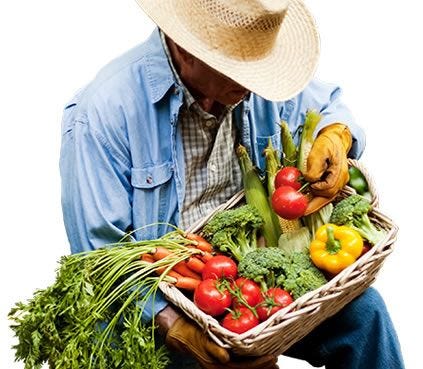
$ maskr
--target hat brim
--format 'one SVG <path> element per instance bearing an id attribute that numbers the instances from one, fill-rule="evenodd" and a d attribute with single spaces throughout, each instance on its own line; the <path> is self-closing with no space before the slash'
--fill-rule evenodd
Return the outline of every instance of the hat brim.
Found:
<path id="1" fill-rule="evenodd" d="M 231 58 L 208 45 L 193 34 L 177 16 L 170 16 L 176 14 L 175 0 L 135 0 L 144 11 L 159 27 L 167 35 L 176 43 L 214 69 L 227 76 L 254 93 L 266 99 L 274 101 L 284 101 L 289 99 L 301 92 L 311 80 L 316 69 L 320 50 L 320 45 L 318 33 L 313 17 L 301 0 L 291 0 L 288 11 L 282 25 L 272 51 L 262 58 L 257 60 L 242 60 Z"/>

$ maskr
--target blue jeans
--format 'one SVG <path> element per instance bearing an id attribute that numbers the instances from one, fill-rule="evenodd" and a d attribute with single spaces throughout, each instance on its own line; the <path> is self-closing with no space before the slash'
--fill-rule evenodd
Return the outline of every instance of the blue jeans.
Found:
<path id="1" fill-rule="evenodd" d="M 312 366 L 323 366 L 327 369 L 403 369 L 404 365 L 399 342 L 396 333 L 382 297 L 374 288 L 369 288 L 361 295 L 355 299 L 332 317 L 326 320 L 307 336 L 290 348 L 284 355 L 308 361 Z"/>
<path id="2" fill-rule="evenodd" d="M 384 302 L 379 293 L 374 288 L 370 288 L 351 302 L 339 312 L 321 324 L 307 336 L 287 350 L 284 355 L 304 360 L 317 367 L 325 366 L 326 369 L 404 369 L 404 364 L 398 339 Z M 193 369 L 197 367 L 193 359 L 177 355 L 172 358 L 173 363 L 169 365 L 168 369 Z"/>

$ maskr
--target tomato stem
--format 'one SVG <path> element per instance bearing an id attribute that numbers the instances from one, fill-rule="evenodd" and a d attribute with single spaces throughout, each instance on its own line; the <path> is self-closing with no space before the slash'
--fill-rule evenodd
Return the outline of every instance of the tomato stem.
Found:
<path id="1" fill-rule="evenodd" d="M 235 286 L 233 289 L 230 283 L 226 280 L 225 281 L 225 286 L 231 295 L 237 298 L 239 302 L 250 310 L 257 319 L 258 317 L 258 315 L 254 307 L 250 306 L 243 296 L 239 287 L 235 285 Z"/>
<path id="2" fill-rule="evenodd" d="M 306 183 L 302 185 L 300 189 L 299 188 L 298 192 L 303 192 L 310 184 L 311 183 L 307 182 Z"/>

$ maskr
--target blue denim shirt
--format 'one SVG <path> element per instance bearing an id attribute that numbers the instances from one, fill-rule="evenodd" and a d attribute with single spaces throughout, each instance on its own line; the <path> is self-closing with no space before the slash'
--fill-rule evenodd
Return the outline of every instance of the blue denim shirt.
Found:
<path id="1" fill-rule="evenodd" d="M 183 101 L 182 90 L 175 80 L 163 49 L 157 28 L 146 41 L 115 60 L 102 69 L 93 81 L 77 93 L 65 107 L 62 125 L 62 142 L 60 162 L 62 181 L 62 206 L 66 231 L 73 253 L 95 249 L 109 243 L 118 241 L 129 231 L 154 223 L 168 223 L 177 225 L 185 194 L 184 162 L 181 130 L 178 124 L 178 113 Z M 252 93 L 234 112 L 234 119 L 239 129 L 241 143 L 246 146 L 254 162 L 259 168 L 263 168 L 264 160 L 261 154 L 270 137 L 275 147 L 281 148 L 279 123 L 281 119 L 287 121 L 297 141 L 307 109 L 316 109 L 324 115 L 319 128 L 335 122 L 342 122 L 349 126 L 354 138 L 350 156 L 358 158 L 363 151 L 365 142 L 363 132 L 354 122 L 350 113 L 340 100 L 340 88 L 313 80 L 303 92 L 286 102 L 271 102 Z M 143 228 L 133 234 L 136 239 L 151 239 L 159 237 L 169 230 L 168 226 L 162 224 Z M 162 296 L 157 296 L 155 310 L 160 311 L 166 304 Z M 151 309 L 147 308 L 145 316 L 151 316 Z"/>

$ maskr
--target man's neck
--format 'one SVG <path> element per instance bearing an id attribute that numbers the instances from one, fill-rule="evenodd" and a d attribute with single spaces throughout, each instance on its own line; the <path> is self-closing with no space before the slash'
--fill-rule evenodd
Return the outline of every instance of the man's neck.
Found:
<path id="1" fill-rule="evenodd" d="M 224 108 L 224 106 L 216 101 L 212 99 L 207 97 L 201 96 L 192 92 L 190 88 L 191 92 L 196 101 L 199 105 L 204 111 L 213 115 L 218 118 L 221 114 Z"/>
<path id="2" fill-rule="evenodd" d="M 194 99 L 205 112 L 212 114 L 217 117 L 219 117 L 223 110 L 224 106 L 213 99 L 205 96 L 198 91 L 192 86 L 191 87 L 190 81 L 185 80 L 183 74 L 181 71 L 180 64 L 181 62 L 179 53 L 175 44 L 169 39 L 165 38 L 170 55 L 172 59 L 173 65 L 178 75 L 182 82 L 190 92 Z"/>

